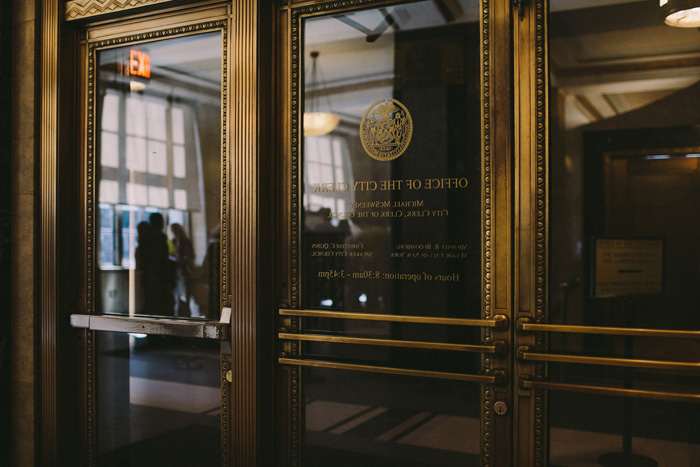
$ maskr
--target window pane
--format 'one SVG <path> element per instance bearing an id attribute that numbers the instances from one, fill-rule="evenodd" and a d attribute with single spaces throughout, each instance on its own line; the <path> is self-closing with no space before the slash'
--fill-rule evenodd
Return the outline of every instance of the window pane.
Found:
<path id="1" fill-rule="evenodd" d="M 129 171 L 142 172 L 147 172 L 147 166 L 148 162 L 147 153 L 147 140 L 142 137 L 127 136 L 126 141 L 126 167 Z"/>
<path id="2" fill-rule="evenodd" d="M 119 137 L 117 133 L 102 131 L 101 166 L 106 167 L 119 168 Z"/>
<path id="3" fill-rule="evenodd" d="M 550 54 L 549 193 L 549 320 L 554 324 L 696 331 L 700 328 L 698 281 L 700 274 L 700 218 L 697 214 L 700 197 L 700 167 L 694 154 L 700 152 L 700 75 L 695 68 L 678 66 L 678 56 L 700 56 L 699 30 L 670 27 L 664 23 L 659 2 L 583 1 L 551 0 L 549 23 Z M 663 465 L 683 467 L 697 466 L 700 447 L 700 404 L 557 392 L 549 393 L 549 459 L 557 465 Z M 550 353 L 698 363 L 698 343 L 692 339 L 599 336 L 558 333 L 551 336 L 548 344 Z M 687 394 L 698 394 L 698 373 L 550 363 L 547 369 L 549 379 L 558 383 Z"/>
<path id="4" fill-rule="evenodd" d="M 114 265 L 115 255 L 114 232 L 114 211 L 112 206 L 108 205 L 100 205 L 100 264 L 103 266 L 110 266 Z"/>
<path id="5" fill-rule="evenodd" d="M 99 200 L 120 211 L 119 222 L 108 227 L 100 223 L 96 239 L 102 267 L 99 273 L 96 313 L 144 314 L 196 318 L 217 318 L 220 312 L 219 295 L 219 250 L 221 151 L 221 89 L 211 87 L 221 76 L 221 32 L 210 32 L 183 37 L 171 38 L 97 51 L 97 94 L 105 97 L 97 101 L 96 129 L 98 174 Z M 150 74 L 139 74 L 141 60 L 150 63 Z"/>
<path id="6" fill-rule="evenodd" d="M 166 106 L 160 102 L 149 101 L 147 105 L 148 138 L 164 141 L 166 137 Z"/>
<path id="7" fill-rule="evenodd" d="M 186 168 L 185 147 L 178 145 L 173 145 L 173 173 L 175 177 L 182 178 L 186 177 Z"/>
<path id="8" fill-rule="evenodd" d="M 145 103 L 142 98 L 128 96 L 126 102 L 126 133 L 130 135 L 146 136 L 146 120 Z"/>
<path id="9" fill-rule="evenodd" d="M 321 118 L 304 118 L 301 161 L 303 180 L 303 226 L 300 257 L 300 308 L 367 313 L 478 319 L 482 312 L 482 175 L 480 73 L 481 45 L 478 1 L 414 2 L 350 12 L 340 16 L 316 15 L 303 19 L 303 113 L 333 113 L 340 121 L 322 135 Z M 479 465 L 481 440 L 479 421 L 481 407 L 478 384 L 312 368 L 302 370 L 303 438 L 302 456 L 304 465 L 320 466 L 329 464 L 398 466 L 411 465 Z M 307 359 L 371 366 L 478 374 L 481 370 L 479 354 L 457 355 L 449 352 L 324 343 L 301 344 L 300 355 Z M 333 336 L 475 344 L 481 341 L 478 330 L 438 326 L 321 318 L 301 320 L 300 328 L 306 332 Z"/>
<path id="10" fill-rule="evenodd" d="M 185 141 L 184 130 L 185 132 L 184 115 L 183 109 L 177 107 L 173 107 L 171 115 L 172 121 L 172 138 L 174 143 L 179 144 L 184 144 Z"/>
<path id="11" fill-rule="evenodd" d="M 119 132 L 119 121 L 120 111 L 119 107 L 120 103 L 120 95 L 114 92 L 108 92 L 104 97 L 103 103 L 102 122 L 101 120 L 102 128 L 104 131 Z"/>
<path id="12" fill-rule="evenodd" d="M 168 171 L 167 162 L 166 146 L 165 143 L 158 141 L 148 140 L 148 172 L 152 174 L 166 176 Z"/>
<path id="13" fill-rule="evenodd" d="M 166 208 L 169 206 L 168 193 L 167 188 L 150 186 L 148 189 L 148 197 L 149 205 L 162 208 Z"/>
<path id="14" fill-rule="evenodd" d="M 216 466 L 220 465 L 220 418 L 219 343 L 211 341 L 134 334 L 99 332 L 96 337 L 97 357 L 97 464 L 104 466 Z"/>
<path id="15" fill-rule="evenodd" d="M 131 205 L 148 205 L 148 186 L 140 184 L 130 183 L 126 183 L 127 197 L 127 203 Z"/>
<path id="16" fill-rule="evenodd" d="M 102 203 L 110 203 L 115 204 L 119 202 L 119 186 L 118 182 L 111 180 L 101 180 L 99 187 L 99 201 Z"/>

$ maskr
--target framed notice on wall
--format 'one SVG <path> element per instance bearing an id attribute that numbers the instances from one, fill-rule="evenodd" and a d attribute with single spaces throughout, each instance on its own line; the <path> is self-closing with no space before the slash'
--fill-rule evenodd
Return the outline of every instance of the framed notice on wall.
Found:
<path id="1" fill-rule="evenodd" d="M 594 265 L 592 273 L 592 295 L 596 298 L 618 297 L 632 295 L 661 293 L 663 286 L 663 240 L 651 238 L 643 239 L 629 239 L 595 238 L 593 251 Z"/>

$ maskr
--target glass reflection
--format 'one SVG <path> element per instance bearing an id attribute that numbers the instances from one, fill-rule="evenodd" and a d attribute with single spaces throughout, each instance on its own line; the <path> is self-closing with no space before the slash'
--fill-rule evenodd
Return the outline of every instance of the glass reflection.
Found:
<path id="1" fill-rule="evenodd" d="M 550 422 L 550 465 L 555 466 L 628 466 L 643 467 L 648 466 L 689 467 L 697 465 L 697 457 L 700 453 L 698 412 L 697 404 L 635 399 L 626 402 L 620 398 L 583 394 L 551 393 L 549 400 Z M 631 452 L 628 458 L 622 456 L 627 448 Z"/>
<path id="2" fill-rule="evenodd" d="M 700 296 L 696 282 L 700 272 L 700 221 L 696 214 L 700 191 L 700 174 L 697 155 L 700 151 L 700 113 L 700 75 L 691 67 L 679 66 L 678 57 L 700 54 L 697 32 L 665 26 L 656 2 L 585 1 L 550 1 L 551 118 L 550 123 L 550 322 L 561 324 L 698 331 L 700 327 Z M 698 437 L 700 408 L 693 404 L 551 392 L 550 399 L 550 458 L 554 465 L 696 465 L 700 446 Z M 694 339 L 552 334 L 548 350 L 556 353 L 697 363 L 698 345 Z M 551 364 L 548 368 L 550 380 L 566 383 L 678 393 L 697 393 L 697 375 L 688 372 Z M 616 247 L 601 255 L 602 240 Z"/>
<path id="3" fill-rule="evenodd" d="M 96 139 L 97 195 L 99 210 L 97 251 L 99 264 L 96 311 L 102 313 L 216 318 L 219 312 L 218 284 L 219 258 L 221 67 L 221 33 L 213 32 L 132 45 L 98 51 Z"/>
<path id="4" fill-rule="evenodd" d="M 97 432 L 98 464 L 106 466 L 150 466 L 157 465 L 180 466 L 220 466 L 220 426 L 219 343 L 213 341 L 135 334 L 99 332 L 97 336 Z"/>
<path id="5" fill-rule="evenodd" d="M 481 140 L 479 6 L 477 0 L 463 0 L 442 8 L 435 2 L 418 2 L 304 20 L 303 138 L 302 143 L 303 211 L 301 299 L 303 308 L 404 315 L 470 318 L 481 317 Z M 479 385 L 420 377 L 416 378 L 305 368 L 303 374 L 305 431 L 302 456 L 304 465 L 479 465 Z M 307 359 L 478 375 L 481 354 L 472 353 L 304 341 L 301 354 Z M 309 333 L 384 339 L 478 344 L 480 336 L 477 328 L 304 317 L 301 328 Z"/>
<path id="6" fill-rule="evenodd" d="M 444 11 L 428 1 L 306 20 L 304 46 L 303 221 L 303 306 L 310 309 L 325 308 L 370 312 L 469 318 L 481 317 L 481 167 L 478 2 L 460 0 Z M 334 114 L 340 121 L 329 133 L 321 134 L 307 114 Z"/>
<path id="7" fill-rule="evenodd" d="M 306 368 L 303 373 L 305 388 L 305 442 L 303 454 L 303 465 L 308 466 L 434 466 L 480 466 L 479 384 L 423 379 L 412 379 L 403 377 Z"/>

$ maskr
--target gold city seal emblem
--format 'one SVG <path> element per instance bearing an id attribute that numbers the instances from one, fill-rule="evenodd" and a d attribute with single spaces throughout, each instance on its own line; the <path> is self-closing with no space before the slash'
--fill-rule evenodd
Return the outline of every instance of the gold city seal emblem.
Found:
<path id="1" fill-rule="evenodd" d="M 398 158 L 407 148 L 411 140 L 413 125 L 410 113 L 402 103 L 395 99 L 381 99 L 373 103 L 364 114 L 360 126 L 360 136 L 363 147 L 370 157 L 380 161 L 388 161 Z"/>

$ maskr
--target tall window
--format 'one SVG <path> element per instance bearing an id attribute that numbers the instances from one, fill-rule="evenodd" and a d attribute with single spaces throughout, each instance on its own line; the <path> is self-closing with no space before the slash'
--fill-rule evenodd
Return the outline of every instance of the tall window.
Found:
<path id="1" fill-rule="evenodd" d="M 88 199 L 89 204 L 95 201 L 97 242 L 94 248 L 98 270 L 95 306 L 99 313 L 195 317 L 218 316 L 221 307 L 219 294 L 221 198 L 222 36 L 219 30 L 204 33 L 99 49 L 96 54 L 95 113 L 88 130 L 94 141 L 94 169 L 96 199 Z"/>
<path id="2" fill-rule="evenodd" d="M 322 208 L 328 208 L 333 212 L 347 212 L 353 200 L 353 190 L 341 191 L 313 191 L 314 184 L 332 184 L 335 188 L 340 183 L 347 183 L 351 187 L 353 182 L 351 162 L 350 161 L 348 144 L 345 138 L 339 135 L 326 135 L 324 136 L 310 136 L 305 138 L 304 155 L 304 178 L 306 187 L 304 204 L 308 209 L 317 211 Z"/>
<path id="3" fill-rule="evenodd" d="M 162 98 L 126 95 L 114 90 L 107 90 L 103 103 L 100 159 L 102 174 L 99 190 L 100 210 L 100 266 L 129 268 L 133 269 L 137 232 L 136 227 L 140 222 L 147 221 L 150 214 L 156 212 L 163 214 L 167 225 L 177 223 L 188 229 L 190 224 L 188 210 L 198 208 L 198 201 L 200 197 L 197 164 L 189 172 L 186 161 L 185 106 L 175 105 Z"/>

